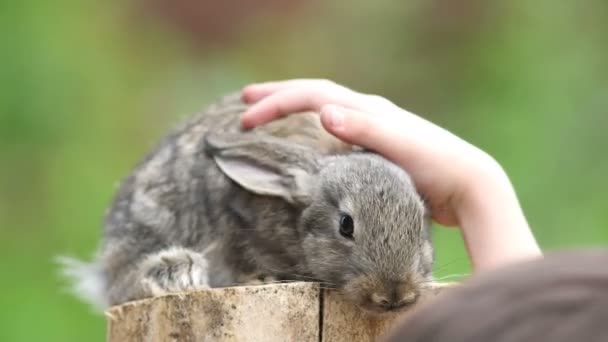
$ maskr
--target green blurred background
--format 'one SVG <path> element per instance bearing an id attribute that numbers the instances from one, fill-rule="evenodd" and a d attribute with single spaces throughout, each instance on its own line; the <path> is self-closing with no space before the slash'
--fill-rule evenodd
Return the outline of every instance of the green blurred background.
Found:
<path id="1" fill-rule="evenodd" d="M 118 181 L 171 125 L 223 94 L 255 81 L 303 77 L 329 78 L 359 90 L 379 94 L 451 130 L 494 155 L 510 175 L 535 233 L 545 250 L 606 244 L 608 240 L 606 131 L 608 119 L 608 1 L 518 1 L 504 2 L 473 0 L 381 1 L 252 1 L 174 0 L 72 1 L 8 0 L 0 3 L 0 271 L 0 341 L 103 341 L 105 320 L 68 294 L 52 260 L 59 253 L 88 258 L 93 254 L 100 235 L 101 219 Z M 457 230 L 436 229 L 437 276 L 469 273 L 469 265 Z"/>

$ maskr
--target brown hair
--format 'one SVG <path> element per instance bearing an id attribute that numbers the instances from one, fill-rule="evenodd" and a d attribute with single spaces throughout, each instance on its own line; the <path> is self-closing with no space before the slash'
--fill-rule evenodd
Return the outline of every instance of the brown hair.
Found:
<path id="1" fill-rule="evenodd" d="M 412 314 L 406 321 L 399 324 L 387 340 L 391 342 L 401 341 L 416 342 L 465 342 L 512 342 L 543 341 L 560 342 L 570 341 L 581 342 L 608 341 L 608 251 L 560 252 L 545 258 L 507 267 L 480 275 L 441 295 L 435 300 Z"/>

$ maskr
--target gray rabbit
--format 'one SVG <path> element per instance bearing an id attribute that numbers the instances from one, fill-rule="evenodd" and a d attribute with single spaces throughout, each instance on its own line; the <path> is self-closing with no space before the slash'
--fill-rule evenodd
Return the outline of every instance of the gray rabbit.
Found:
<path id="1" fill-rule="evenodd" d="M 374 153 L 357 150 L 327 134 L 314 113 L 293 115 L 251 131 L 241 131 L 238 117 L 247 108 L 235 94 L 225 98 L 191 119 L 168 136 L 123 182 L 106 216 L 103 241 L 95 261 L 91 265 L 64 258 L 67 273 L 77 281 L 76 286 L 83 296 L 103 307 L 137 299 L 170 293 L 205 288 L 280 281 L 319 281 L 326 287 L 339 289 L 345 297 L 369 312 L 395 311 L 414 303 L 430 280 L 433 258 L 424 203 L 407 174 L 400 168 Z"/>

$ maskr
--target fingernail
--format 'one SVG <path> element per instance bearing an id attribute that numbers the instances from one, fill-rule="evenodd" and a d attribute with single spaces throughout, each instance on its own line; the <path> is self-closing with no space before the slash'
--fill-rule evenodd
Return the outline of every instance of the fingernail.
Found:
<path id="1" fill-rule="evenodd" d="M 254 125 L 251 121 L 250 116 L 249 114 L 248 116 L 246 111 L 245 113 L 241 115 L 240 120 L 241 126 L 246 129 L 252 128 Z"/>
<path id="2" fill-rule="evenodd" d="M 241 91 L 241 100 L 245 103 L 249 104 L 251 101 L 251 96 L 250 92 L 251 92 L 250 88 L 246 87 Z"/>
<path id="3" fill-rule="evenodd" d="M 329 121 L 330 125 L 334 128 L 339 128 L 343 127 L 344 123 L 344 114 L 341 110 L 334 106 L 328 106 L 325 108 L 329 117 Z"/>

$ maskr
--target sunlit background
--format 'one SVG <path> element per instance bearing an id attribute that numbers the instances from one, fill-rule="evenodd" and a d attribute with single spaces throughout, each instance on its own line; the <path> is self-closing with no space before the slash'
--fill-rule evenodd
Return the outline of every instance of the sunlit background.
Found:
<path id="1" fill-rule="evenodd" d="M 0 268 L 0 341 L 102 341 L 105 337 L 105 319 L 67 294 L 52 259 L 57 253 L 87 258 L 93 254 L 100 236 L 101 220 L 117 183 L 166 130 L 186 115 L 196 112 L 223 93 L 238 89 L 249 82 L 300 77 L 329 78 L 356 89 L 385 96 L 405 108 L 429 118 L 491 153 L 508 170 L 535 233 L 545 250 L 606 244 L 608 240 L 608 138 L 608 1 L 582 1 L 518 0 L 499 2 L 475 0 L 377 1 L 183 0 L 75 1 L 8 0 L 0 4 Z M 471 272 L 457 230 L 435 229 L 438 277 Z"/>

